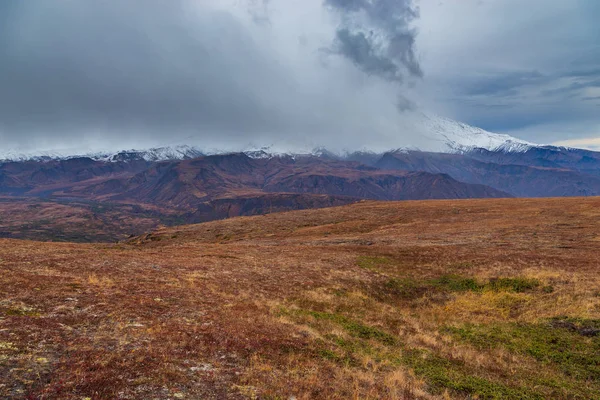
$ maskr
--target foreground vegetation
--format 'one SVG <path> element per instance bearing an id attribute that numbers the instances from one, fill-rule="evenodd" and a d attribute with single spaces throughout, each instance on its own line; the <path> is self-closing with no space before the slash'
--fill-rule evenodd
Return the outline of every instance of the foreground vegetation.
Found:
<path id="1" fill-rule="evenodd" d="M 600 398 L 600 274 L 600 199 L 442 201 L 391 203 L 364 202 L 346 207 L 241 218 L 162 230 L 117 245 L 97 245 L 0 240 L 0 398 L 62 399 L 145 398 L 167 399 L 226 398 L 297 399 L 322 398 L 378 398 L 583 399 Z"/>

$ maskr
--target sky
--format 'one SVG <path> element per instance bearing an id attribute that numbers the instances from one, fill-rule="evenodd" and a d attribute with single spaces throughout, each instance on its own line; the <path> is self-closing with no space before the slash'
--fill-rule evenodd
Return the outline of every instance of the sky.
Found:
<path id="1" fill-rule="evenodd" d="M 510 134 L 529 141 L 600 149 L 600 2 L 593 0 L 281 0 L 30 0 L 0 2 L 0 148 L 21 151 L 64 149 L 114 150 L 188 143 L 207 149 L 232 150 L 270 145 L 291 150 L 323 146 L 332 150 L 351 149 L 384 150 L 406 146 L 419 147 L 424 134 L 414 127 L 422 113 L 448 117 L 495 132 Z"/>

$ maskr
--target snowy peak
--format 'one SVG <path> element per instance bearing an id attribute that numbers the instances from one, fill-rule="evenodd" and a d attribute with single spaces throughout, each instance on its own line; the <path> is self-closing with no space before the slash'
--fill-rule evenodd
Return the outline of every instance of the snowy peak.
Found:
<path id="1" fill-rule="evenodd" d="M 321 147 L 313 149 L 312 151 L 291 152 L 277 151 L 270 147 L 263 147 L 256 149 L 243 150 L 242 153 L 251 158 L 256 159 L 286 158 L 311 157 L 315 157 L 333 159 L 340 159 L 344 157 L 344 155 L 335 153 Z"/>
<path id="2" fill-rule="evenodd" d="M 124 151 L 108 156 L 107 161 L 129 161 L 142 160 L 150 162 L 166 161 L 171 160 L 180 160 L 196 158 L 203 156 L 203 152 L 197 148 L 185 145 L 181 145 L 174 147 L 166 147 L 154 148 L 146 150 L 132 150 Z"/>
<path id="3" fill-rule="evenodd" d="M 278 154 L 274 152 L 273 152 L 271 148 L 272 147 L 266 146 L 265 147 L 255 148 L 249 148 L 243 151 L 243 154 L 253 159 L 269 159 L 274 157 Z"/>
<path id="4" fill-rule="evenodd" d="M 508 135 L 494 133 L 456 121 L 430 114 L 416 113 L 407 118 L 407 124 L 406 129 L 414 133 L 415 144 L 400 147 L 397 151 L 417 151 L 447 153 L 467 153 L 477 149 L 510 153 L 521 153 L 539 146 Z M 143 150 L 128 150 L 116 152 L 101 152 L 97 153 L 87 152 L 60 151 L 40 152 L 31 154 L 8 151 L 0 155 L 0 161 L 39 161 L 62 160 L 80 157 L 86 157 L 96 160 L 108 162 L 121 162 L 138 161 L 155 162 L 191 159 L 209 155 L 227 153 L 222 151 L 208 150 L 186 145 L 159 147 Z M 280 157 L 292 157 L 311 156 L 332 159 L 340 159 L 352 157 L 363 158 L 372 154 L 379 154 L 383 152 L 373 152 L 366 148 L 357 152 L 353 150 L 337 153 L 321 147 L 311 151 L 291 152 L 280 146 L 272 147 L 251 147 L 241 151 L 250 158 L 261 159 Z M 399 143 L 389 148 L 398 148 Z M 365 153 L 359 157 L 359 153 Z"/>
<path id="5" fill-rule="evenodd" d="M 446 118 L 433 115 L 421 114 L 417 124 L 424 135 L 430 142 L 429 146 L 424 146 L 429 148 L 422 148 L 419 150 L 428 151 L 458 153 L 468 152 L 478 148 L 492 151 L 515 152 L 524 152 L 537 145 L 508 135 L 489 132 L 479 128 L 460 122 Z"/>
<path id="6" fill-rule="evenodd" d="M 41 162 L 53 160 L 65 160 L 84 157 L 99 161 L 112 162 L 144 161 L 151 162 L 189 159 L 201 157 L 205 154 L 196 147 L 185 145 L 170 147 L 160 147 L 143 150 L 125 150 L 114 153 L 108 152 L 80 152 L 79 154 L 66 151 L 53 151 L 33 153 L 22 153 L 15 151 L 8 151 L 4 154 L 0 154 L 0 161 L 37 161 Z"/>
<path id="7" fill-rule="evenodd" d="M 9 150 L 3 153 L 0 153 L 0 162 L 5 162 L 10 161 L 14 162 L 31 161 L 36 161 L 40 162 L 66 158 L 63 152 L 55 151 L 51 151 L 31 153 L 25 153 L 13 150 Z"/>

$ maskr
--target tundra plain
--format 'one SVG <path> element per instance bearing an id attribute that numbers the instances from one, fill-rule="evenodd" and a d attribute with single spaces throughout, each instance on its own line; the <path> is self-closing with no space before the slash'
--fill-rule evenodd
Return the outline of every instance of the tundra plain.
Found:
<path id="1" fill-rule="evenodd" d="M 600 399 L 600 198 L 563 199 L 508 199 L 378 202 L 366 201 L 339 207 L 288 212 L 164 228 L 114 244 L 55 243 L 0 239 L 0 398 L 17 399 L 227 399 L 381 399 L 502 399 Z"/>

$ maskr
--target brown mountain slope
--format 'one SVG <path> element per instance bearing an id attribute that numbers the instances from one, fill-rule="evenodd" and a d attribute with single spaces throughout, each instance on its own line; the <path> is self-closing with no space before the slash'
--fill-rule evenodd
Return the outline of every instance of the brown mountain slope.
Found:
<path id="1" fill-rule="evenodd" d="M 153 398 L 157 399 L 330 398 L 432 399 L 499 398 L 599 398 L 600 390 L 597 359 L 600 346 L 600 253 L 600 198 L 426 201 L 392 203 L 364 202 L 342 207 L 230 219 L 157 231 L 118 245 L 63 244 L 0 240 L 0 397 L 10 399 Z"/>
<path id="2" fill-rule="evenodd" d="M 107 162 L 97 161 L 87 158 L 75 158 L 67 160 L 53 160 L 40 162 L 36 161 L 12 162 L 0 164 L 0 194 L 27 194 L 36 196 L 44 192 L 48 194 L 76 186 L 89 185 L 103 179 L 131 176 L 147 168 L 149 163 L 143 161 L 121 162 Z M 2 177 L 11 178 L 5 182 Z"/>
<path id="3" fill-rule="evenodd" d="M 506 193 L 481 185 L 465 184 L 443 174 L 381 170 L 354 162 L 335 161 L 316 157 L 278 157 L 267 159 L 253 159 L 244 154 L 230 154 L 204 157 L 182 161 L 150 163 L 144 161 L 124 162 L 102 162 L 84 158 L 61 161 L 10 163 L 0 165 L 0 236 L 6 237 L 51 240 L 90 240 L 120 240 L 163 224 L 169 225 L 200 222 L 242 215 L 254 215 L 278 211 L 325 207 L 352 203 L 362 199 L 389 200 L 461 198 L 487 198 L 510 197 Z M 24 218 L 2 218 L 1 214 L 11 213 L 14 209 L 25 210 Z"/>
<path id="4" fill-rule="evenodd" d="M 496 153 L 490 154 L 499 154 L 496 159 L 491 155 L 486 158 L 480 153 L 472 154 L 447 154 L 420 152 L 399 152 L 386 154 L 374 164 L 380 168 L 416 171 L 425 171 L 436 174 L 445 173 L 460 181 L 475 184 L 484 184 L 519 197 L 600 196 L 600 177 L 593 171 L 595 175 L 589 174 L 585 171 L 574 169 L 568 164 L 562 166 L 547 159 L 543 159 L 537 163 L 525 157 L 527 153 L 517 153 L 510 159 L 510 154 Z M 519 156 L 532 164 L 518 164 Z M 497 162 L 502 159 L 500 155 L 504 155 L 506 164 Z"/>
<path id="5" fill-rule="evenodd" d="M 399 171 L 384 171 L 364 166 L 359 163 L 328 160 L 312 157 L 296 159 L 290 158 L 252 159 L 242 153 L 220 156 L 214 156 L 172 163 L 161 163 L 127 180 L 121 180 L 124 192 L 111 197 L 116 200 L 132 199 L 142 202 L 147 202 L 192 209 L 201 201 L 250 193 L 297 193 L 345 196 L 360 199 L 393 200 L 406 199 L 507 197 L 507 194 L 482 185 L 467 185 L 442 174 L 410 173 Z M 94 193 L 103 194 L 111 190 L 105 186 L 114 184 L 114 180 L 86 189 Z"/>
<path id="6" fill-rule="evenodd" d="M 155 163 L 137 162 L 102 162 L 84 158 L 62 161 L 11 163 L 0 165 L 1 182 L 0 193 L 57 198 L 73 198 L 91 200 L 131 201 L 187 209 L 193 209 L 201 202 L 248 193 L 303 193 L 340 195 L 364 199 L 388 200 L 393 199 L 503 197 L 505 193 L 480 185 L 467 185 L 442 174 L 410 173 L 399 171 L 384 171 L 352 162 L 329 160 L 316 157 L 253 159 L 244 154 L 228 154 L 203 157 L 191 160 Z"/>

